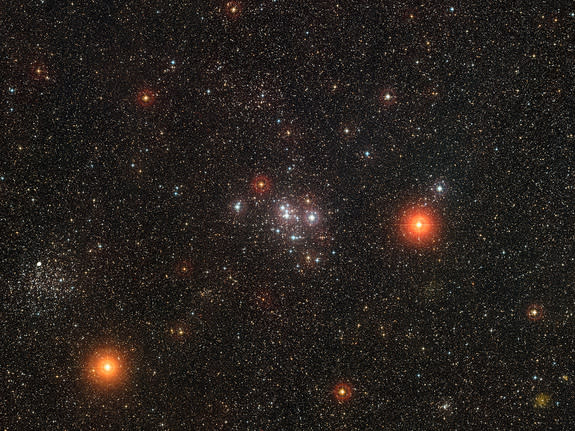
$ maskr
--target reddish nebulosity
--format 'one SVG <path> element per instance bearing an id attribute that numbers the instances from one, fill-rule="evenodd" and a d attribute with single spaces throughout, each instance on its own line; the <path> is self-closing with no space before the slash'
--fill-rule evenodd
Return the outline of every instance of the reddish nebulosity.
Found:
<path id="1" fill-rule="evenodd" d="M 334 388 L 333 390 L 333 394 L 336 400 L 341 403 L 348 401 L 351 397 L 353 392 L 353 389 L 351 385 L 347 383 L 343 382 L 342 383 L 338 383 Z"/>
<path id="2" fill-rule="evenodd" d="M 258 175 L 253 179 L 251 184 L 254 191 L 259 194 L 263 194 L 267 192 L 271 189 L 271 180 L 265 175 L 261 174 L 259 175 Z"/>
<path id="3" fill-rule="evenodd" d="M 529 305 L 526 312 L 528 319 L 534 322 L 538 321 L 542 319 L 544 314 L 544 310 L 542 306 L 539 304 L 534 303 L 534 304 Z"/>
<path id="4" fill-rule="evenodd" d="M 387 107 L 391 106 L 396 103 L 397 100 L 397 96 L 395 90 L 391 88 L 386 88 L 382 90 L 381 91 L 379 95 L 379 101 L 383 106 Z"/>
<path id="5" fill-rule="evenodd" d="M 237 19 L 241 14 L 243 7 L 241 2 L 232 0 L 233 1 L 227 1 L 225 5 L 225 13 L 228 18 L 233 19 Z"/>
<path id="6" fill-rule="evenodd" d="M 137 96 L 137 100 L 138 104 L 142 107 L 148 107 L 154 104 L 156 97 L 155 93 L 152 90 L 148 89 L 143 89 L 138 92 Z"/>
<path id="7" fill-rule="evenodd" d="M 405 212 L 401 220 L 401 232 L 404 238 L 410 243 L 416 245 L 425 245 L 434 240 L 438 231 L 438 223 L 436 217 L 428 208 L 422 207 L 415 207 Z"/>

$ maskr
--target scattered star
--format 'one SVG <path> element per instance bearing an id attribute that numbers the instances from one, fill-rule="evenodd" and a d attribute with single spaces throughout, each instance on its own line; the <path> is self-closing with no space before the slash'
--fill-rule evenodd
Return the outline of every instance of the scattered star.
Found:
<path id="1" fill-rule="evenodd" d="M 382 106 L 387 107 L 389 107 L 396 103 L 397 99 L 397 96 L 395 90 L 391 88 L 386 88 L 382 90 L 381 91 L 379 95 L 379 100 Z"/>

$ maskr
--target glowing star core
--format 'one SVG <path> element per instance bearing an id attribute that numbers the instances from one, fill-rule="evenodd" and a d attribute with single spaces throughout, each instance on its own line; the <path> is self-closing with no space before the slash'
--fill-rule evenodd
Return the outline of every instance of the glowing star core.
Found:
<path id="1" fill-rule="evenodd" d="M 414 244 L 422 245 L 431 240 L 432 240 L 436 232 L 436 224 L 435 219 L 428 209 L 421 208 L 417 208 L 410 211 L 404 215 L 401 224 L 402 235 L 410 242 Z"/>
<path id="2" fill-rule="evenodd" d="M 390 88 L 385 88 L 387 89 L 382 90 L 379 95 L 379 100 L 382 105 L 386 107 L 388 107 L 392 105 L 396 102 L 397 97 L 395 92 L 394 90 Z"/>
<path id="3" fill-rule="evenodd" d="M 335 386 L 333 390 L 333 394 L 336 400 L 341 403 L 348 401 L 351 397 L 353 392 L 353 389 L 351 385 L 347 383 L 340 383 Z"/>
<path id="4" fill-rule="evenodd" d="M 252 188 L 255 192 L 259 194 L 263 194 L 269 191 L 271 187 L 271 181 L 267 176 L 263 175 L 257 175 L 252 181 Z"/>
<path id="5" fill-rule="evenodd" d="M 101 361 L 97 371 L 100 376 L 106 378 L 113 378 L 113 377 L 116 373 L 117 369 L 117 365 L 116 361 L 112 358 L 106 358 Z"/>
<path id="6" fill-rule="evenodd" d="M 527 316 L 530 321 L 534 322 L 538 321 L 542 319 L 544 313 L 543 308 L 541 305 L 537 304 L 531 304 L 527 309 Z"/>
<path id="7" fill-rule="evenodd" d="M 148 89 L 144 89 L 140 91 L 139 91 L 137 95 L 137 100 L 138 104 L 142 107 L 148 107 L 154 104 L 156 98 L 154 92 Z"/>
<path id="8" fill-rule="evenodd" d="M 233 19 L 238 18 L 242 11 L 242 4 L 238 1 L 228 1 L 225 5 L 225 12 L 228 17 L 228 18 Z"/>
<path id="9" fill-rule="evenodd" d="M 88 367 L 88 372 L 90 379 L 96 384 L 108 388 L 121 383 L 124 374 L 122 361 L 118 353 L 111 349 L 107 349 L 93 354 Z"/>

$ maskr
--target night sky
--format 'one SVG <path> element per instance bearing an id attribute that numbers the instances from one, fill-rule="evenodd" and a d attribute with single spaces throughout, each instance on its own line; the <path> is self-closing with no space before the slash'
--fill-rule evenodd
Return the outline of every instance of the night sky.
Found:
<path id="1" fill-rule="evenodd" d="M 0 424 L 2 430 L 575 430 L 575 408 L 575 3 L 565 1 L 550 9 L 540 2 L 256 0 L 167 1 L 15 0 L 0 4 Z"/>

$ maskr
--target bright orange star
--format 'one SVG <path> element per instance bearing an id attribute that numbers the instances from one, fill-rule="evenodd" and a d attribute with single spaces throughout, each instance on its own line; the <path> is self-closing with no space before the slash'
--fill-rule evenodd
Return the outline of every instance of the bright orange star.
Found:
<path id="1" fill-rule="evenodd" d="M 534 322 L 538 321 L 542 319 L 544 315 L 544 310 L 542 306 L 539 304 L 536 303 L 529 305 L 527 309 L 527 316 L 529 320 Z"/>
<path id="2" fill-rule="evenodd" d="M 124 362 L 118 351 L 110 348 L 104 348 L 94 352 L 89 359 L 87 369 L 88 376 L 91 381 L 98 386 L 104 388 L 110 388 L 118 385 L 125 379 L 125 371 Z"/>
<path id="3" fill-rule="evenodd" d="M 37 62 L 32 65 L 30 72 L 31 72 L 32 79 L 36 81 L 49 81 L 50 79 L 48 68 L 46 64 L 41 62 Z"/>
<path id="4" fill-rule="evenodd" d="M 261 174 L 259 175 L 258 175 L 253 179 L 251 184 L 254 191 L 259 194 L 263 194 L 269 191 L 271 187 L 271 180 L 265 175 Z"/>
<path id="5" fill-rule="evenodd" d="M 155 93 L 151 90 L 146 88 L 141 90 L 137 93 L 137 103 L 142 107 L 148 107 L 154 104 L 156 97 Z"/>
<path id="6" fill-rule="evenodd" d="M 237 19 L 240 15 L 242 11 L 243 7 L 241 2 L 239 1 L 228 1 L 225 5 L 225 12 L 229 19 Z"/>
<path id="7" fill-rule="evenodd" d="M 341 403 L 348 401 L 351 397 L 353 392 L 353 388 L 350 384 L 343 382 L 337 384 L 336 385 L 333 389 L 333 394 L 336 400 Z"/>
<path id="8" fill-rule="evenodd" d="M 438 224 L 437 219 L 429 208 L 417 207 L 411 209 L 404 213 L 400 222 L 401 234 L 410 244 L 421 246 L 425 245 L 434 240 L 438 231 Z"/>
<path id="9" fill-rule="evenodd" d="M 180 278 L 189 278 L 192 276 L 194 267 L 193 266 L 191 259 L 182 259 L 176 263 L 176 267 L 175 269 L 176 275 Z"/>

